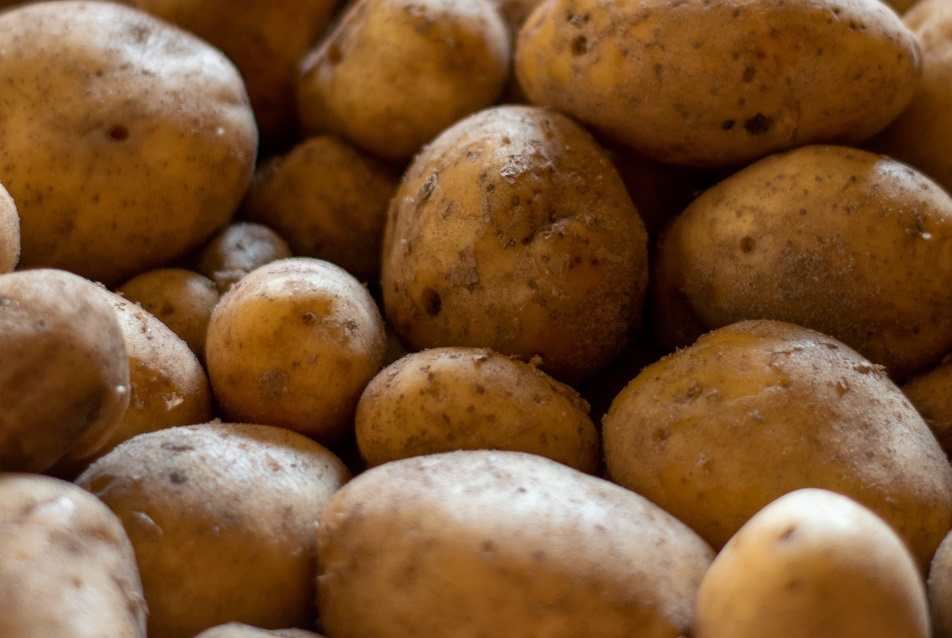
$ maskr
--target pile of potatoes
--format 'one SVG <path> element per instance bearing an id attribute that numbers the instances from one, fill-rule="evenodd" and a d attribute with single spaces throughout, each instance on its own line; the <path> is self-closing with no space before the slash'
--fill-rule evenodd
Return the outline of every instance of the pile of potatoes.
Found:
<path id="1" fill-rule="evenodd" d="M 0 439 L 0 638 L 380 638 L 505 636 L 515 638 L 952 638 L 952 123 L 952 4 L 947 0 L 279 0 L 38 0 L 0 3 Z"/>

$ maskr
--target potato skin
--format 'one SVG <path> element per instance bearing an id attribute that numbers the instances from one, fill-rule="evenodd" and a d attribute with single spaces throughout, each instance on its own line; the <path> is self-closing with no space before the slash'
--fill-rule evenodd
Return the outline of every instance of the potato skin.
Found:
<path id="1" fill-rule="evenodd" d="M 949 457 L 952 458 L 952 358 L 946 357 L 942 363 L 907 380 L 901 387 L 904 393 L 924 419 Z"/>
<path id="2" fill-rule="evenodd" d="M 417 155 L 392 200 L 384 235 L 381 281 L 385 315 L 409 350 L 445 346 L 485 347 L 526 360 L 540 356 L 540 369 L 564 382 L 575 383 L 601 368 L 624 347 L 633 328 L 640 324 L 648 276 L 646 230 L 615 168 L 588 132 L 563 115 L 536 107 L 504 105 L 481 111 L 453 125 Z"/>
<path id="3" fill-rule="evenodd" d="M 256 268 L 277 260 L 292 257 L 293 253 L 285 238 L 273 229 L 265 225 L 246 221 L 233 221 L 216 233 L 195 255 L 191 265 L 196 271 L 214 281 L 218 287 L 220 293 L 224 294 L 241 278 Z"/>
<path id="4" fill-rule="evenodd" d="M 0 184 L 0 274 L 13 271 L 18 263 L 21 250 L 20 227 L 19 215 L 15 203 L 7 190 Z"/>
<path id="5" fill-rule="evenodd" d="M 406 638 L 412 636 L 530 636 L 603 638 L 629 636 L 676 638 L 685 635 L 692 621 L 695 590 L 712 557 L 711 549 L 681 523 L 634 492 L 536 455 L 509 451 L 470 450 L 396 460 L 357 475 L 332 497 L 318 527 L 318 596 L 326 633 L 337 638 Z"/>
<path id="6" fill-rule="evenodd" d="M 515 54 L 515 72 L 530 103 L 558 108 L 642 155 L 668 163 L 711 167 L 738 166 L 774 152 L 814 142 L 853 144 L 866 140 L 884 127 L 911 101 L 921 75 L 921 56 L 917 39 L 888 6 L 878 0 L 787 2 L 783 0 L 692 0 L 674 3 L 663 0 L 606 3 L 600 0 L 555 0 L 538 6 L 519 33 Z"/>

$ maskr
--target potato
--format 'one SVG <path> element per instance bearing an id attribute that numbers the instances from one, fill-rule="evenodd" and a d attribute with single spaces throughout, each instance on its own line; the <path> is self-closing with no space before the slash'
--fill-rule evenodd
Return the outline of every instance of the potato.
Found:
<path id="1" fill-rule="evenodd" d="M 537 7 L 520 32 L 515 51 L 515 73 L 530 103 L 562 110 L 605 136 L 650 158 L 666 163 L 712 167 L 738 166 L 772 153 L 811 143 L 858 144 L 882 130 L 912 99 L 921 77 L 921 54 L 917 38 L 881 0 L 817 0 L 812 2 L 699 0 L 606 3 L 600 0 L 552 0 Z"/>
<path id="2" fill-rule="evenodd" d="M 405 638 L 423 636 L 544 636 L 548 638 L 671 637 L 686 635 L 691 625 L 696 589 L 713 556 L 710 548 L 683 524 L 636 493 L 540 456 L 520 452 L 475 450 L 443 453 L 394 461 L 360 473 L 331 497 L 318 528 L 318 598 L 326 633 L 337 638 Z"/>
<path id="3" fill-rule="evenodd" d="M 952 459 L 952 358 L 947 357 L 942 363 L 907 380 L 901 387 L 907 397 L 923 417 L 944 450 Z"/>
<path id="4" fill-rule="evenodd" d="M 33 269 L 0 274 L 0 444 L 0 470 L 43 472 L 61 459 L 82 456 L 94 452 L 111 436 L 129 405 L 130 371 L 122 330 L 113 310 L 95 283 L 69 272 L 51 269 Z"/>
<path id="5" fill-rule="evenodd" d="M 210 382 L 221 413 L 227 420 L 256 422 L 286 427 L 330 445 L 338 442 L 353 430 L 353 420 L 357 402 L 367 383 L 380 371 L 388 345 L 383 320 L 375 301 L 357 279 L 338 266 L 319 259 L 300 257 L 274 261 L 249 273 L 221 298 L 210 319 L 206 348 L 206 361 Z"/>
<path id="6" fill-rule="evenodd" d="M 889 158 L 861 150 L 840 146 L 812 145 L 768 157 L 733 174 L 697 197 L 673 222 L 662 237 L 654 255 L 652 304 L 655 329 L 670 347 L 688 344 L 704 331 L 745 319 L 774 319 L 800 324 L 838 338 L 887 370 L 897 381 L 935 365 L 952 347 L 952 259 L 948 259 L 952 235 L 952 199 L 938 184 L 914 169 Z"/>
<path id="7" fill-rule="evenodd" d="M 264 225 L 251 222 L 233 221 L 217 233 L 202 247 L 194 258 L 194 269 L 215 282 L 222 295 L 247 273 L 256 268 L 276 260 L 291 257 L 293 253 L 285 238 L 272 229 Z"/>
<path id="8" fill-rule="evenodd" d="M 604 456 L 611 479 L 643 495 L 690 526 L 718 550 L 752 515 L 778 497 L 797 488 L 814 487 L 842 493 L 865 505 L 892 525 L 910 546 L 923 572 L 952 522 L 952 467 L 922 417 L 884 371 L 839 341 L 821 333 L 784 322 L 758 320 L 735 323 L 707 333 L 692 344 L 644 368 L 616 397 L 602 423 Z"/>
<path id="9" fill-rule="evenodd" d="M 119 638 L 145 638 L 147 612 L 137 565 L 130 541 L 117 517 L 104 504 L 84 490 L 66 481 L 35 474 L 0 473 L 0 609 L 0 635 L 12 638 L 100 638 L 104 636 Z"/>
<path id="10" fill-rule="evenodd" d="M 602 149 L 586 131 L 563 115 L 543 108 L 507 105 L 488 109 L 457 122 L 419 153 L 405 173 L 391 204 L 384 233 L 381 284 L 385 315 L 409 350 L 446 346 L 485 347 L 526 360 L 541 357 L 540 369 L 566 383 L 576 383 L 598 371 L 623 349 L 631 332 L 641 322 L 648 272 L 646 229 L 617 172 Z"/>
<path id="11" fill-rule="evenodd" d="M 521 451 L 544 456 L 584 472 L 595 473 L 600 469 L 601 450 L 597 430 L 589 415 L 589 406 L 574 389 L 554 379 L 531 365 L 483 348 L 445 347 L 408 354 L 387 367 L 370 381 L 359 400 L 355 417 L 356 443 L 365 462 L 371 466 L 411 456 L 465 449 L 492 449 Z"/>
<path id="12" fill-rule="evenodd" d="M 297 87 L 298 111 L 304 137 L 325 133 L 338 134 L 375 155 L 400 163 L 409 160 L 423 145 L 460 118 L 495 103 L 510 76 L 511 45 L 506 23 L 491 0 L 448 1 L 444 0 L 358 0 L 345 8 L 336 26 L 302 59 Z"/>
<path id="13" fill-rule="evenodd" d="M 294 255 L 325 259 L 342 267 L 362 281 L 377 282 L 379 277 L 381 243 L 387 207 L 399 181 L 398 173 L 387 164 L 338 137 L 327 135 L 319 135 L 304 140 L 284 155 L 272 157 L 259 168 L 239 212 L 243 219 L 268 226 L 286 238 Z"/>
<path id="14" fill-rule="evenodd" d="M 0 179 L 15 201 L 20 215 L 22 250 L 19 267 L 55 266 L 113 286 L 142 271 L 170 263 L 198 246 L 232 216 L 251 178 L 257 151 L 257 128 L 241 76 L 225 55 L 202 40 L 140 11 L 113 2 L 60 0 L 25 4 L 0 13 L 0 80 L 7 88 L 0 106 Z"/>
<path id="15" fill-rule="evenodd" d="M 936 551 L 928 573 L 927 590 L 933 624 L 933 638 L 947 638 L 952 637 L 952 533 L 948 533 Z"/>
<path id="16" fill-rule="evenodd" d="M 700 638 L 747 638 L 771 636 L 797 638 L 930 638 L 929 610 L 923 580 L 907 547 L 886 522 L 852 499 L 823 489 L 800 489 L 780 497 L 759 511 L 744 525 L 717 556 L 700 584 L 693 637 Z"/>
<path id="17" fill-rule="evenodd" d="M 13 271 L 18 264 L 21 247 L 19 214 L 14 201 L 5 188 L 0 184 L 0 274 Z"/>
<path id="18" fill-rule="evenodd" d="M 200 361 L 204 361 L 207 330 L 213 308 L 220 299 L 220 292 L 215 282 L 203 275 L 185 268 L 169 267 L 145 271 L 122 284 L 115 291 L 130 301 L 137 304 L 157 318 L 186 343 Z"/>
<path id="19" fill-rule="evenodd" d="M 265 628 L 310 627 L 315 623 L 315 527 L 329 498 L 349 477 L 349 472 L 337 456 L 316 442 L 286 429 L 253 424 L 207 423 L 166 429 L 137 436 L 123 443 L 91 465 L 75 482 L 98 496 L 121 519 L 134 548 L 149 609 L 148 638 L 190 638 L 211 626 L 236 621 Z"/>
<path id="20" fill-rule="evenodd" d="M 324 638 L 318 634 L 302 629 L 285 629 L 267 630 L 240 623 L 234 622 L 216 626 L 199 633 L 195 638 Z"/>

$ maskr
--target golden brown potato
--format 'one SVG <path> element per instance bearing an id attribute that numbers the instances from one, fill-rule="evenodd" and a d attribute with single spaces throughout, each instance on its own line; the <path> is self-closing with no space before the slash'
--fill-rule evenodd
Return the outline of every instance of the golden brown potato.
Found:
<path id="1" fill-rule="evenodd" d="M 59 267 L 112 286 L 140 272 L 167 264 L 200 245 L 232 216 L 251 178 L 257 151 L 257 128 L 240 73 L 222 53 L 205 42 L 146 13 L 112 2 L 73 0 L 28 3 L 0 14 L 0 80 L 7 89 L 0 108 L 0 160 L 3 184 L 15 200 L 21 221 L 21 267 Z"/>
<path id="2" fill-rule="evenodd" d="M 886 369 L 898 381 L 936 364 L 952 347 L 952 260 L 947 255 L 952 236 L 952 197 L 921 172 L 886 157 L 849 147 L 814 145 L 765 158 L 735 173 L 697 197 L 673 222 L 660 241 L 654 256 L 652 305 L 655 331 L 672 347 L 688 344 L 704 331 L 744 319 L 775 319 L 800 324 L 836 337 Z"/>
<path id="3" fill-rule="evenodd" d="M 544 636 L 548 638 L 671 637 L 689 635 L 697 587 L 713 556 L 710 547 L 679 521 L 636 493 L 540 456 L 518 452 L 474 450 L 436 454 L 394 461 L 362 472 L 331 497 L 318 528 L 318 601 L 327 635 L 354 638 L 405 638 L 409 636 Z"/>
<path id="4" fill-rule="evenodd" d="M 134 548 L 149 609 L 148 638 L 190 638 L 209 627 L 235 621 L 265 628 L 312 627 L 316 621 L 315 596 L 315 527 L 330 496 L 349 478 L 349 471 L 335 454 L 308 438 L 282 428 L 249 424 L 209 423 L 158 430 L 128 440 L 92 464 L 75 482 L 97 496 L 120 517 Z"/>
<path id="5" fill-rule="evenodd" d="M 647 232 L 614 166 L 590 135 L 571 120 L 548 109 L 508 105 L 485 110 L 466 118 L 445 131 L 414 159 L 393 199 L 384 236 L 381 284 L 385 315 L 409 350 L 446 346 L 485 347 L 526 360 L 541 357 L 540 370 L 571 384 L 595 373 L 622 350 L 632 329 L 640 323 L 648 273 Z"/>
<path id="6" fill-rule="evenodd" d="M 43 472 L 64 457 L 72 458 L 92 453 L 110 437 L 129 405 L 130 371 L 122 330 L 113 310 L 96 284 L 75 274 L 53 269 L 37 269 L 0 274 L 0 449 L 0 470 Z"/>
<path id="7" fill-rule="evenodd" d="M 357 444 L 365 462 L 371 466 L 411 456 L 465 449 L 492 449 L 521 451 L 541 455 L 587 473 L 596 473 L 600 468 L 601 452 L 597 430 L 589 415 L 589 407 L 574 389 L 558 381 L 531 365 L 483 348 L 446 347 L 430 349 L 406 355 L 383 370 L 369 383 L 358 402 L 355 423 Z"/>
<path id="8" fill-rule="evenodd" d="M 244 275 L 258 267 L 274 261 L 292 256 L 292 251 L 286 240 L 279 233 L 264 225 L 251 222 L 233 221 L 213 236 L 200 250 L 193 261 L 195 270 L 212 280 L 217 284 L 220 293 L 224 294 Z"/>
<path id="9" fill-rule="evenodd" d="M 904 393 L 923 417 L 944 450 L 952 459 L 952 358 L 946 358 L 942 363 L 907 380 L 901 387 Z"/>
<path id="10" fill-rule="evenodd" d="M 325 259 L 342 267 L 362 281 L 377 282 L 379 277 L 381 243 L 387 207 L 399 181 L 399 175 L 393 168 L 338 137 L 322 135 L 306 139 L 284 155 L 272 157 L 259 168 L 239 212 L 241 218 L 268 226 L 286 238 L 294 255 Z"/>
<path id="11" fill-rule="evenodd" d="M 224 417 L 233 421 L 246 421 L 286 427 L 328 444 L 336 443 L 353 430 L 353 417 L 360 394 L 381 368 L 387 348 L 386 330 L 379 309 L 367 289 L 349 273 L 338 266 L 319 259 L 300 257 L 274 261 L 249 273 L 225 294 L 212 314 L 206 345 L 207 369 L 217 403 Z"/>
<path id="12" fill-rule="evenodd" d="M 297 87 L 298 112 L 305 137 L 323 133 L 335 133 L 378 156 L 397 162 L 407 162 L 423 145 L 460 118 L 495 103 L 508 80 L 512 48 L 506 24 L 491 0 L 448 2 L 444 0 L 358 0 L 345 8 L 339 21 L 302 60 Z"/>
<path id="13" fill-rule="evenodd" d="M 646 367 L 617 395 L 602 423 L 603 449 L 610 478 L 640 493 L 690 526 L 718 549 L 757 511 L 783 494 L 802 487 L 818 487 L 841 493 L 868 507 L 892 525 L 911 548 L 923 573 L 952 521 L 952 467 L 921 416 L 882 369 L 832 337 L 788 323 L 764 320 L 740 322 L 709 332 L 694 343 Z"/>
<path id="14" fill-rule="evenodd" d="M 147 610 L 133 548 L 120 521 L 110 509 L 89 493 L 69 482 L 36 474 L 0 473 L 0 610 L 0 636 L 18 638 L 145 638 Z"/>
<path id="15" fill-rule="evenodd" d="M 0 184 L 0 274 L 13 271 L 18 264 L 21 247 L 19 214 L 14 201 L 4 187 Z"/>
<path id="16" fill-rule="evenodd" d="M 673 3 L 668 0 L 605 3 L 601 0 L 555 0 L 538 5 L 520 32 L 515 54 L 515 73 L 530 103 L 557 108 L 619 143 L 653 159 L 667 163 L 713 167 L 741 165 L 774 152 L 816 142 L 854 144 L 864 141 L 885 127 L 913 99 L 922 71 L 918 40 L 891 8 L 877 0 L 818 0 L 813 2 L 694 0 Z"/>

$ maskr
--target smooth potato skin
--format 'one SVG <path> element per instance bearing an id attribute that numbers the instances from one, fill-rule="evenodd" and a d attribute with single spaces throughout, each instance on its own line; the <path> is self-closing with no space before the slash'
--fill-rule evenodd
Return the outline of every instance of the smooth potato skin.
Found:
<path id="1" fill-rule="evenodd" d="M 14 270 L 18 263 L 21 250 L 20 227 L 19 215 L 14 201 L 4 187 L 0 184 L 0 273 L 10 272 Z"/>
<path id="2" fill-rule="evenodd" d="M 194 269 L 215 282 L 220 293 L 224 294 L 241 278 L 256 268 L 277 260 L 292 257 L 293 253 L 286 239 L 273 229 L 265 225 L 246 221 L 233 221 L 214 235 L 196 254 L 192 263 Z"/>
<path id="3" fill-rule="evenodd" d="M 771 153 L 818 141 L 854 144 L 867 139 L 887 125 L 913 97 L 922 70 L 918 41 L 890 8 L 878 0 L 787 2 L 783 0 L 669 2 L 662 0 L 605 3 L 600 0 L 558 0 L 541 4 L 531 15 L 518 36 L 514 69 L 529 102 L 562 110 L 616 141 L 648 157 L 668 163 L 712 167 L 738 166 Z"/>
<path id="4" fill-rule="evenodd" d="M 944 450 L 952 459 L 952 359 L 947 358 L 939 365 L 912 377 L 901 386 L 903 392 L 923 417 Z"/>

